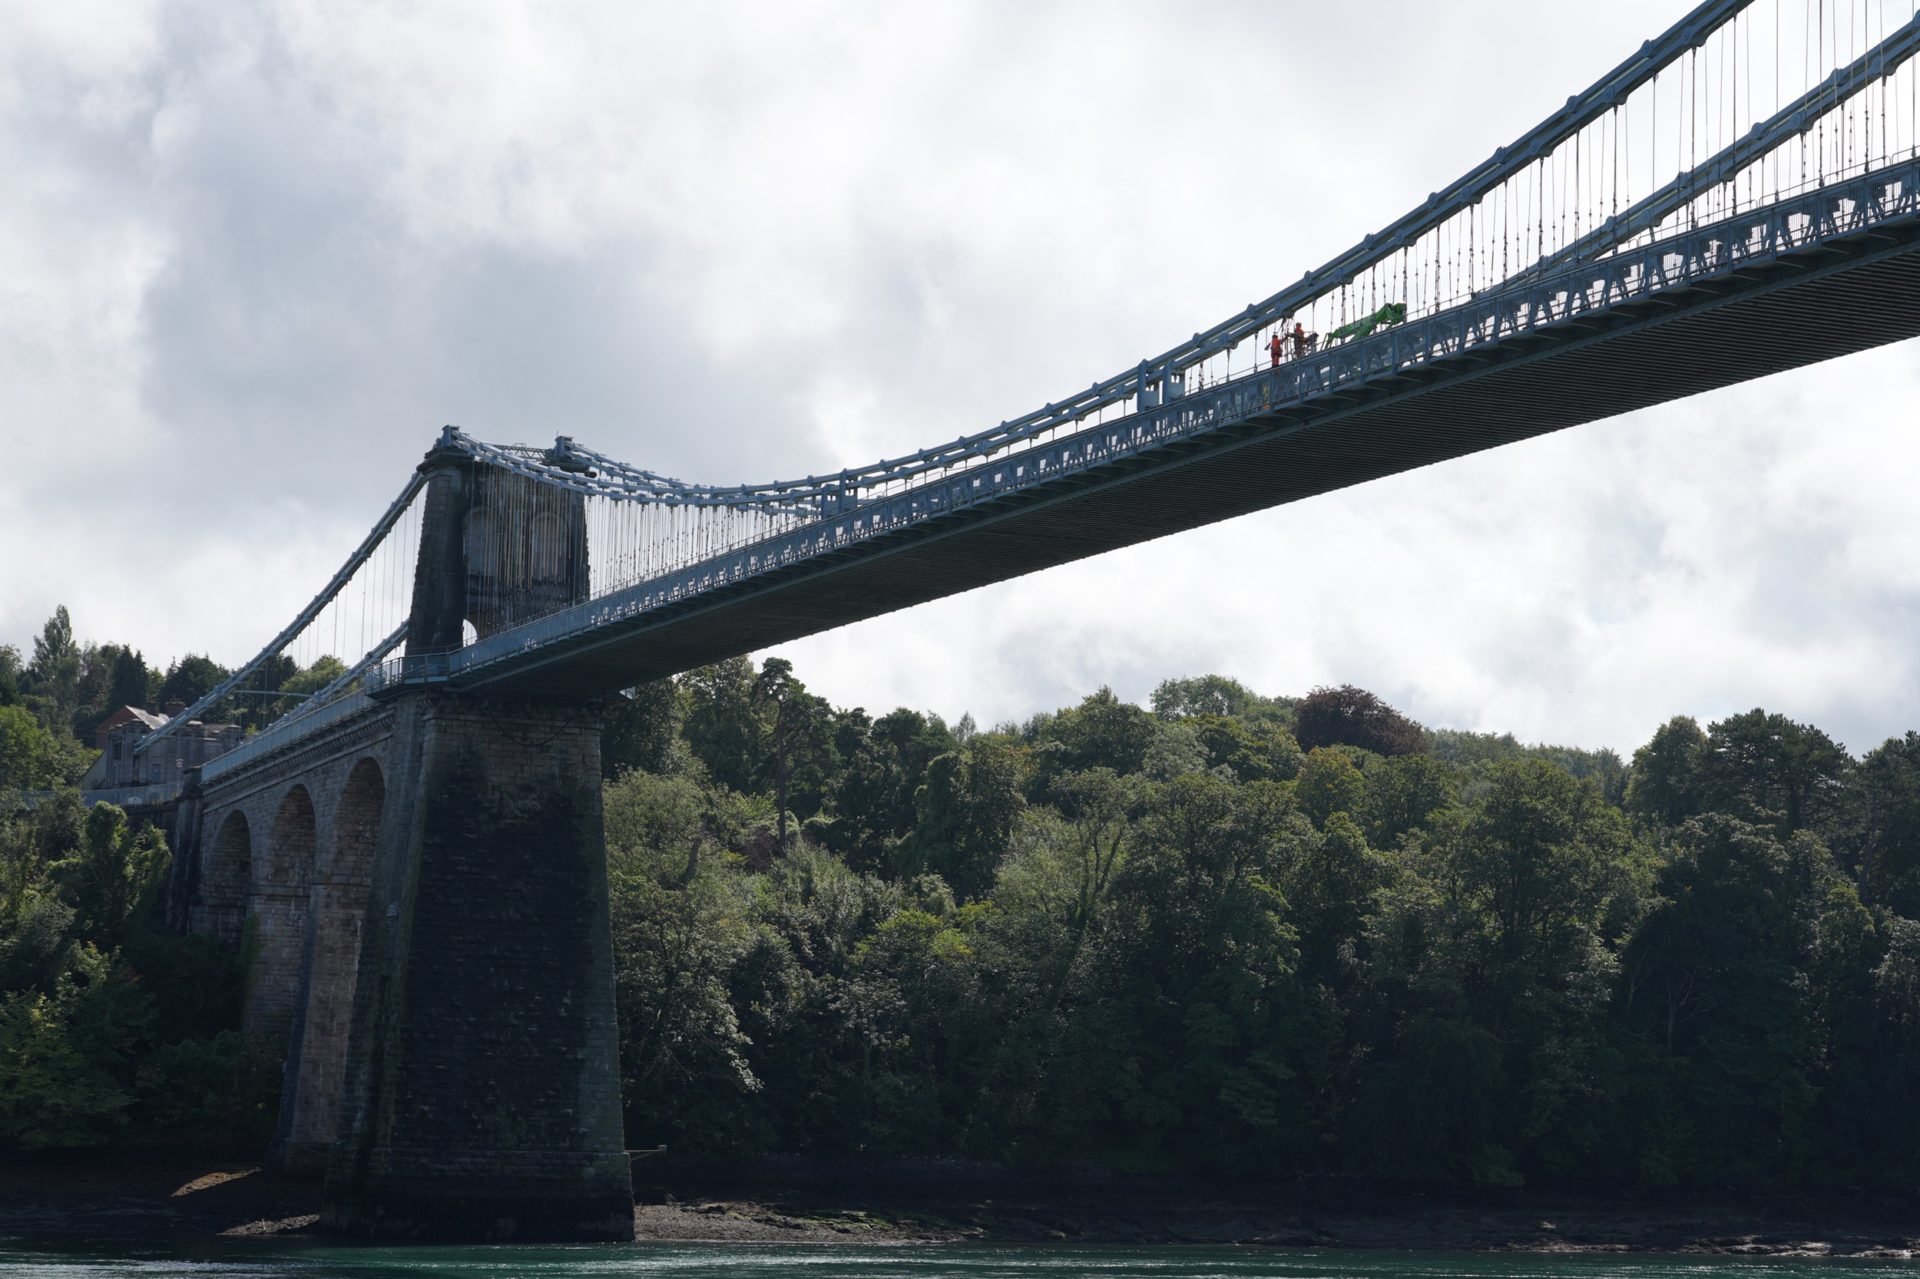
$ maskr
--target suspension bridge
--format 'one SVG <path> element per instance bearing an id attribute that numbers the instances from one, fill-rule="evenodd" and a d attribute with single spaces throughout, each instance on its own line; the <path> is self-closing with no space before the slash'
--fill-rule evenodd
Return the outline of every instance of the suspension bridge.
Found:
<path id="1" fill-rule="evenodd" d="M 449 426 L 332 580 L 249 663 L 137 748 L 159 749 L 170 732 L 300 656 L 355 654 L 321 690 L 189 779 L 176 814 L 175 921 L 237 937 L 251 920 L 261 947 L 248 1020 L 290 1034 L 278 1159 L 327 1169 L 330 1220 L 345 1230 L 592 1238 L 628 1233 L 598 793 L 596 697 L 715 660 L 1184 529 L 1920 334 L 1920 11 L 1904 0 L 1707 0 L 1523 136 L 1331 262 L 1161 353 L 978 434 L 868 465 L 786 481 L 713 486 L 661 476 L 558 435 L 551 445 L 496 445 Z"/>

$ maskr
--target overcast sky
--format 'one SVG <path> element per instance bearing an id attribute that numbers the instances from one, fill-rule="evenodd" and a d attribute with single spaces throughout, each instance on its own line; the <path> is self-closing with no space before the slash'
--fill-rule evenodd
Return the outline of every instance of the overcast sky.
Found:
<path id="1" fill-rule="evenodd" d="M 652 470 L 721 483 L 833 470 L 981 429 L 1123 368 L 1294 280 L 1511 140 L 1684 12 L 1680 0 L 1292 3 L 497 3 L 281 4 L 0 1 L 0 640 L 23 647 L 60 602 L 85 638 L 133 643 L 153 662 L 200 650 L 230 665 L 252 654 L 327 579 L 447 421 L 491 441 L 548 440 L 558 432 Z M 919 707 L 990 723 L 1069 703 L 1102 684 L 1143 702 L 1160 678 L 1220 671 L 1268 693 L 1356 682 L 1427 723 L 1629 751 L 1672 713 L 1714 718 L 1760 705 L 1820 724 L 1857 752 L 1920 723 L 1919 347 L 1908 343 L 1164 539 L 785 647 L 812 688 L 841 704 Z"/>

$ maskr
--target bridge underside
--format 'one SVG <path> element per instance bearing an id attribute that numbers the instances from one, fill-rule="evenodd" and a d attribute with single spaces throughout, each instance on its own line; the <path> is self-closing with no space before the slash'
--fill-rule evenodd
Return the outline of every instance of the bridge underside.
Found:
<path id="1" fill-rule="evenodd" d="M 935 528 L 905 529 L 698 597 L 474 673 L 472 684 L 580 692 L 616 689 L 912 605 L 1183 530 L 1920 334 L 1920 225 L 1908 223 L 1833 241 L 1703 285 L 1674 289 L 1585 318 L 1410 369 L 1400 376 L 1333 393 L 956 513 Z"/>

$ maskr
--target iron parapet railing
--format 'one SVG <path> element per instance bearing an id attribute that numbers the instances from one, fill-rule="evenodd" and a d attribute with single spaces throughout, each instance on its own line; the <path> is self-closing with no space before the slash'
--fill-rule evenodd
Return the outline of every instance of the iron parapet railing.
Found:
<path id="1" fill-rule="evenodd" d="M 298 718 L 284 718 L 245 740 L 240 745 L 209 760 L 199 768 L 202 782 L 209 782 L 253 761 L 292 747 L 314 732 L 368 710 L 373 703 L 365 691 L 356 691 L 342 696 Z"/>
<path id="2" fill-rule="evenodd" d="M 363 681 L 363 689 L 371 697 L 394 691 L 403 686 L 443 682 L 449 677 L 454 659 L 460 650 L 445 650 L 390 658 L 368 670 Z"/>

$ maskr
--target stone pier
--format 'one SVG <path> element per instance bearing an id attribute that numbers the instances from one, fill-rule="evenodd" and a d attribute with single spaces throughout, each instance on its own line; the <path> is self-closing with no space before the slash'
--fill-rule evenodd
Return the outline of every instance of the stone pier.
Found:
<path id="1" fill-rule="evenodd" d="M 593 706 L 415 692 L 396 703 L 385 812 L 363 934 L 339 1134 L 327 1170 L 325 1223 L 344 1233 L 387 1237 L 619 1240 L 632 1237 L 632 1204 L 622 1128 L 596 713 Z"/>
<path id="2" fill-rule="evenodd" d="M 598 711 L 593 703 L 448 692 L 428 684 L 393 694 L 385 805 L 365 913 L 339 1125 L 328 1163 L 324 1221 L 339 1232 L 373 1236 L 616 1241 L 633 1237 L 632 1199 L 623 1140 L 600 776 Z M 428 481 L 406 650 L 410 658 L 460 646 L 466 626 L 485 636 L 584 595 L 588 552 L 582 502 L 439 447 L 421 464 Z"/>

